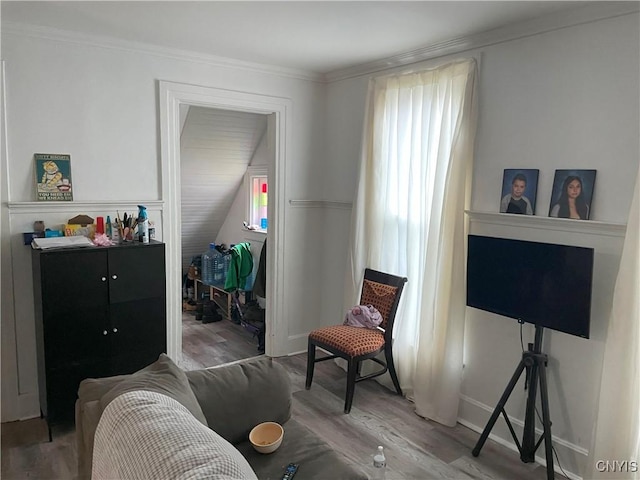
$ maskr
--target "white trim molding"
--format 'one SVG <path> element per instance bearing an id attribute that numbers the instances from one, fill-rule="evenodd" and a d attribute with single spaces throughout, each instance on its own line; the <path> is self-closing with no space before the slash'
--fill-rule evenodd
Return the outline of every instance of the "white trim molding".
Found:
<path id="1" fill-rule="evenodd" d="M 270 115 L 274 123 L 274 159 L 269 167 L 270 188 L 267 269 L 268 274 L 267 289 L 266 354 L 270 356 L 288 355 L 288 320 L 286 313 L 284 296 L 285 274 L 285 234 L 286 214 L 285 201 L 287 156 L 291 150 L 292 130 L 291 119 L 292 99 L 185 84 L 159 80 L 159 89 L 162 193 L 164 208 L 163 237 L 167 246 L 167 293 L 176 292 L 167 296 L 167 353 L 179 362 L 182 354 L 182 338 L 180 284 L 181 273 L 180 156 L 180 106 L 184 104 L 205 107 Z"/>
<path id="2" fill-rule="evenodd" d="M 49 27 L 13 22 L 2 22 L 2 34 L 9 34 L 40 38 L 81 45 L 89 45 L 100 48 L 113 49 L 162 57 L 175 60 L 206 64 L 227 68 L 234 68 L 253 72 L 316 82 L 324 82 L 324 75 L 314 72 L 253 62 L 243 61 L 231 58 L 166 47 L 105 36 L 75 32 Z"/>
<path id="3" fill-rule="evenodd" d="M 384 71 L 463 52 L 537 35 L 565 28 L 629 14 L 637 13 L 640 9 L 638 2 L 594 2 L 587 6 L 583 4 L 576 8 L 543 16 L 530 20 L 511 24 L 504 27 L 491 30 L 468 36 L 450 39 L 397 55 L 333 71 L 324 75 L 327 82 L 333 82 Z"/>
<path id="4" fill-rule="evenodd" d="M 577 457 L 582 462 L 587 461 L 589 453 L 587 449 L 567 441 L 552 434 L 552 442 L 557 449 L 562 451 L 558 454 L 562 457 L 566 458 L 567 454 Z M 519 454 L 518 448 L 514 442 L 508 429 L 505 422 L 497 422 L 489 436 L 490 439 L 503 446 Z M 460 394 L 460 402 L 483 412 L 483 415 L 488 419 L 493 412 L 495 407 L 491 407 L 477 400 L 462 394 Z M 481 427 L 469 419 L 458 417 L 457 422 L 479 434 L 478 439 L 484 428 L 484 423 Z M 556 460 L 553 467 L 556 473 L 564 475 L 573 480 L 582 480 L 582 477 L 563 466 L 561 470 Z M 510 415 L 509 418 L 517 433 L 521 435 L 524 427 L 523 421 Z M 540 455 L 535 455 L 535 462 L 546 467 L 546 459 Z M 535 427 L 536 435 L 540 438 L 543 432 L 540 428 Z M 481 452 L 480 455 L 489 454 Z"/>
<path id="5" fill-rule="evenodd" d="M 129 209 L 135 209 L 137 212 L 137 205 L 144 205 L 148 208 L 162 210 L 165 202 L 157 200 L 135 201 L 122 201 L 107 200 L 103 201 L 97 201 L 85 202 L 81 201 L 63 202 L 8 202 L 8 208 L 13 213 L 31 213 L 35 214 L 42 213 L 77 213 L 82 210 L 100 210 L 111 211 Z"/>
<path id="6" fill-rule="evenodd" d="M 42 38 L 58 41 L 140 53 L 179 60 L 245 70 L 254 72 L 322 83 L 329 83 L 374 73 L 485 47 L 565 28 L 629 14 L 637 13 L 640 9 L 638 2 L 628 1 L 624 2 L 578 2 L 578 7 L 468 36 L 449 39 L 396 55 L 332 71 L 324 74 L 320 73 L 252 62 L 188 51 L 92 34 L 81 33 L 48 27 L 6 21 L 2 23 L 3 34 L 8 34 Z"/>
<path id="7" fill-rule="evenodd" d="M 322 208 L 343 209 L 347 209 L 347 210 L 352 208 L 352 203 L 350 202 L 327 201 L 321 200 L 295 200 L 291 199 L 289 202 L 290 206 L 296 208 Z"/>
<path id="8" fill-rule="evenodd" d="M 626 233 L 626 225 L 621 224 L 587 220 L 577 220 L 538 216 L 532 215 L 517 215 L 502 213 L 485 212 L 466 210 L 465 212 L 468 216 L 471 223 L 508 226 L 512 227 L 516 227 L 520 229 L 527 228 L 538 230 L 548 230 L 579 234 L 586 234 L 617 237 L 624 237 Z"/>

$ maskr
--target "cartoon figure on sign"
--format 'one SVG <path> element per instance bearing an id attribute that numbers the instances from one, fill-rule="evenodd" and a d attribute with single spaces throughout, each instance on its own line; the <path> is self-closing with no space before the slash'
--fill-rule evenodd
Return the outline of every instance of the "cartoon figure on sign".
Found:
<path id="1" fill-rule="evenodd" d="M 46 187 L 51 189 L 56 188 L 61 183 L 62 177 L 62 173 L 60 172 L 56 163 L 52 161 L 48 161 L 43 164 L 44 173 L 42 177 L 41 183 Z"/>
<path id="2" fill-rule="evenodd" d="M 63 175 L 54 161 L 48 161 L 43 164 L 44 173 L 41 180 L 42 187 L 48 190 L 54 190 L 67 191 L 71 188 L 68 179 L 63 179 Z"/>
<path id="3" fill-rule="evenodd" d="M 70 155 L 66 154 L 42 154 L 34 153 L 35 165 L 36 198 L 40 201 L 73 201 L 70 161 Z"/>

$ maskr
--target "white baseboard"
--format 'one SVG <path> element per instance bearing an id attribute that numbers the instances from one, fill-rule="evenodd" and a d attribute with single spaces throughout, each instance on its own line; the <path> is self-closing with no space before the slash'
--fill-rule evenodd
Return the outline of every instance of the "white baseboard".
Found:
<path id="1" fill-rule="evenodd" d="M 554 469 L 557 473 L 562 474 L 573 480 L 582 480 L 581 476 L 575 472 L 584 472 L 588 459 L 588 450 L 552 434 L 552 442 L 560 461 L 561 469 L 556 458 L 554 458 Z M 485 426 L 494 410 L 495 406 L 491 407 L 468 396 L 461 395 L 458 422 L 470 429 L 481 434 Z M 517 447 L 505 422 L 500 415 L 489 435 L 489 439 L 519 454 Z M 521 436 L 524 425 L 523 420 L 509 416 L 509 418 L 517 434 Z M 536 453 L 535 458 L 537 463 L 546 467 L 546 459 Z M 542 430 L 536 427 L 536 432 L 538 436 L 542 435 Z M 538 452 L 545 453 L 542 444 Z"/>
<path id="2" fill-rule="evenodd" d="M 18 420 L 25 420 L 40 417 L 40 407 L 39 396 L 37 392 L 32 393 L 20 394 L 18 396 Z"/>

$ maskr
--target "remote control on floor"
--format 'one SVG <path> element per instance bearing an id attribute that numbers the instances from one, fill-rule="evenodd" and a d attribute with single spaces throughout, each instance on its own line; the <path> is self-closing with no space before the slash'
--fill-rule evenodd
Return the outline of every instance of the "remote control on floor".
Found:
<path id="1" fill-rule="evenodd" d="M 291 480 L 294 476 L 298 469 L 298 464 L 292 463 L 290 463 L 286 468 L 282 480 Z"/>

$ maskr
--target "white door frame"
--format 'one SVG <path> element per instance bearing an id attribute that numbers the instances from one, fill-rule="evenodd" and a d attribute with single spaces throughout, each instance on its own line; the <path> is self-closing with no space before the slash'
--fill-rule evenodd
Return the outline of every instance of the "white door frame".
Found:
<path id="1" fill-rule="evenodd" d="M 290 117 L 292 106 L 291 99 L 164 81 L 159 81 L 162 196 L 163 203 L 162 238 L 166 245 L 167 329 L 167 353 L 173 360 L 180 361 L 182 357 L 181 243 L 180 152 L 180 105 L 184 104 L 203 107 L 271 115 L 275 116 L 275 161 L 269 164 L 270 191 L 268 209 L 269 227 L 268 231 L 266 299 L 268 307 L 266 311 L 266 354 L 270 356 L 287 355 L 288 320 L 284 313 L 284 251 L 286 210 L 285 205 L 285 180 L 287 153 L 290 149 L 291 127 Z"/>

